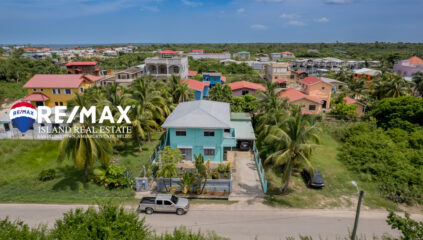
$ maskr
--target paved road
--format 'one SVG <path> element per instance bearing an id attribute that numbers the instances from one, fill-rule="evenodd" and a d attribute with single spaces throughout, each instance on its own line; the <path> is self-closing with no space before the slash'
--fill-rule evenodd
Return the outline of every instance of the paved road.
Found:
<path id="1" fill-rule="evenodd" d="M 292 209 L 275 209 L 255 204 L 248 207 L 247 203 L 227 205 L 218 204 L 214 205 L 194 205 L 189 213 L 183 216 L 177 216 L 173 214 L 156 214 L 150 215 L 140 214 L 146 217 L 146 222 L 158 232 L 170 231 L 177 226 L 184 225 L 195 230 L 200 229 L 204 230 L 208 229 L 213 230 L 217 233 L 235 240 L 260 239 L 270 240 L 275 239 L 284 239 L 288 236 L 296 236 L 300 233 L 304 235 L 321 236 L 325 239 L 335 239 L 340 236 L 345 237 L 352 227 L 354 220 L 354 210 L 314 210 Z M 88 207 L 81 205 L 54 205 L 32 204 L 0 204 L 0 219 L 10 215 L 12 219 L 18 218 L 33 226 L 43 223 L 53 226 L 55 219 L 61 217 L 62 213 L 76 207 Z M 387 213 L 382 211 L 363 211 L 361 216 L 358 233 L 367 235 L 367 240 L 374 235 L 380 236 L 386 232 L 395 235 L 399 234 L 391 230 L 385 221 Z M 423 220 L 423 215 L 418 215 L 414 218 Z"/>

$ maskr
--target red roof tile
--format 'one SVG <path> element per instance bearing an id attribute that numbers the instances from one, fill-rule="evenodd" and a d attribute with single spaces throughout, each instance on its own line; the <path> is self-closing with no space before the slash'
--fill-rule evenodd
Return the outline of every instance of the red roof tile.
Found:
<path id="1" fill-rule="evenodd" d="M 64 65 L 66 66 L 87 66 L 96 65 L 99 63 L 96 61 L 83 61 L 79 62 L 69 62 Z"/>
<path id="2" fill-rule="evenodd" d="M 178 54 L 178 52 L 171 50 L 167 50 L 159 52 L 159 54 Z"/>
<path id="3" fill-rule="evenodd" d="M 45 95 L 41 93 L 34 93 L 30 95 L 23 98 L 22 101 L 46 101 L 50 99 Z"/>
<path id="4" fill-rule="evenodd" d="M 192 70 L 188 71 L 188 76 L 194 76 L 198 74 L 198 72 L 196 71 L 190 71 Z"/>
<path id="5" fill-rule="evenodd" d="M 191 79 L 184 79 L 183 82 L 188 83 L 189 88 L 200 91 L 204 91 L 203 90 L 205 86 L 209 86 L 209 82 L 204 82 L 198 81 Z"/>
<path id="6" fill-rule="evenodd" d="M 292 88 L 288 88 L 280 94 L 280 97 L 284 98 L 284 97 L 288 98 L 290 102 L 293 102 L 302 99 L 307 99 L 314 102 L 321 104 L 321 100 L 317 98 L 307 95 L 297 90 Z"/>
<path id="7" fill-rule="evenodd" d="M 346 104 L 359 104 L 363 105 L 365 104 L 361 103 L 354 99 L 350 97 L 346 96 L 347 97 L 344 97 L 345 102 L 346 100 Z"/>
<path id="8" fill-rule="evenodd" d="M 287 51 L 285 51 L 280 53 L 284 54 L 292 54 L 294 53 Z"/>
<path id="9" fill-rule="evenodd" d="M 307 85 L 312 85 L 317 83 L 321 81 L 320 79 L 312 76 L 308 76 L 310 77 L 307 77 L 303 79 L 299 80 L 303 83 Z"/>
<path id="10" fill-rule="evenodd" d="M 304 71 L 298 70 L 294 72 L 296 72 L 298 74 L 306 73 Z"/>
<path id="11" fill-rule="evenodd" d="M 100 76 L 96 76 L 88 74 L 86 74 L 82 76 L 84 76 L 84 77 L 94 82 L 101 80 L 103 78 Z"/>
<path id="12" fill-rule="evenodd" d="M 36 74 L 22 87 L 27 88 L 78 88 L 83 81 L 84 79 L 84 75 L 82 74 Z M 87 75 L 85 78 L 91 81 L 95 81 L 96 80 L 92 80 L 93 75 L 89 75 L 90 77 Z"/>
<path id="13" fill-rule="evenodd" d="M 248 89 L 259 90 L 266 91 L 265 87 L 263 87 L 263 85 L 256 83 L 254 83 L 246 81 L 239 81 L 237 82 L 229 83 L 229 88 L 230 86 L 233 92 L 235 90 L 247 88 Z"/>
<path id="14" fill-rule="evenodd" d="M 411 59 L 408 59 L 410 64 L 415 65 L 423 65 L 423 59 L 420 58 L 416 56 L 413 57 L 409 58 Z"/>
<path id="15" fill-rule="evenodd" d="M 283 83 L 288 81 L 284 79 L 279 79 L 281 80 L 277 80 L 277 83 Z"/>

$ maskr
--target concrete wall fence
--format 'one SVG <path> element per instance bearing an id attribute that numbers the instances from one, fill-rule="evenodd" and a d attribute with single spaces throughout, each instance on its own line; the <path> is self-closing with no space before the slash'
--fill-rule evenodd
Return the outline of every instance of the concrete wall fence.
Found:
<path id="1" fill-rule="evenodd" d="M 222 192 L 231 193 L 232 191 L 232 179 L 208 179 L 205 188 L 204 192 Z M 165 184 L 164 186 L 165 183 L 168 189 L 170 186 L 170 181 L 171 180 L 162 178 L 163 179 L 157 179 L 157 191 L 165 191 L 166 189 Z M 182 190 L 181 186 L 178 184 L 182 181 L 181 180 L 180 178 L 172 178 L 172 187 L 177 187 L 177 190 Z M 194 191 L 202 187 L 204 182 L 204 180 L 200 183 L 195 184 L 193 185 L 193 189 Z"/>

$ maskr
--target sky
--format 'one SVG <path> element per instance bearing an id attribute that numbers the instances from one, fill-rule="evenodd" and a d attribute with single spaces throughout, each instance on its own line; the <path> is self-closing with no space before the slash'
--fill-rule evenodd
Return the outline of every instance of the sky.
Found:
<path id="1" fill-rule="evenodd" d="M 96 44 L 119 43 L 234 43 L 257 42 L 372 42 L 376 41 L 393 42 L 423 42 L 423 0 L 228 0 L 84 0 L 0 0 L 0 44 Z"/>

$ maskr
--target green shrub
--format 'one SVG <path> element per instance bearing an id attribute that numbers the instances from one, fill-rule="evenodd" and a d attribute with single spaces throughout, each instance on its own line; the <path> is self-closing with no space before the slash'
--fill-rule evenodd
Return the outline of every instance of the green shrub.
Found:
<path id="1" fill-rule="evenodd" d="M 46 170 L 42 170 L 39 175 L 39 177 L 38 177 L 40 181 L 47 181 L 52 180 L 56 177 L 56 173 L 55 169 L 48 169 Z"/>
<path id="2" fill-rule="evenodd" d="M 418 222 L 411 219 L 409 214 L 406 212 L 404 218 L 399 216 L 392 212 L 391 211 L 386 222 L 390 225 L 391 225 L 392 229 L 396 229 L 401 231 L 402 235 L 401 239 L 407 240 L 422 239 L 423 239 L 423 222 Z"/>
<path id="3" fill-rule="evenodd" d="M 0 239 L 26 240 L 42 240 L 53 239 L 49 237 L 48 237 L 46 233 L 45 227 L 33 228 L 31 229 L 28 225 L 23 223 L 22 221 L 18 221 L 12 222 L 6 217 L 4 220 L 0 220 Z"/>
<path id="4" fill-rule="evenodd" d="M 131 173 L 123 167 L 115 164 L 110 164 L 109 166 L 100 168 L 93 169 L 94 181 L 97 183 L 101 184 L 110 189 L 119 188 L 128 188 L 133 186 L 133 178 Z"/>
<path id="5" fill-rule="evenodd" d="M 194 232 L 190 230 L 185 227 L 180 227 L 174 229 L 173 233 L 165 233 L 161 235 L 157 235 L 152 239 L 157 240 L 223 240 L 228 238 L 223 238 L 217 235 L 213 232 L 208 232 L 204 234 L 199 231 L 198 232 Z"/>

